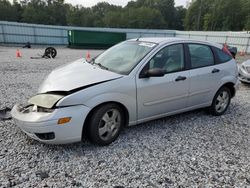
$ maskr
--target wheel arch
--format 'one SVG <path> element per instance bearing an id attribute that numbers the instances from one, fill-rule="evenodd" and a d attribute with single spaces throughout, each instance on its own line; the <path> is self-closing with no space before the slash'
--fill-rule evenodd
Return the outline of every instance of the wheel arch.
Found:
<path id="1" fill-rule="evenodd" d="M 91 109 L 85 119 L 82 130 L 82 140 L 84 136 L 86 136 L 88 126 L 87 125 L 89 121 L 91 116 L 92 116 L 96 109 L 97 109 L 104 105 L 113 103 L 114 104 L 118 105 L 123 111 L 125 115 L 125 127 L 128 126 L 129 120 L 129 114 L 128 110 L 125 105 L 119 102 L 115 101 L 106 101 L 108 102 L 104 102 L 97 105 Z"/>
<path id="2" fill-rule="evenodd" d="M 231 95 L 232 99 L 235 95 L 236 93 L 235 86 L 234 88 L 235 84 L 231 82 L 227 82 L 229 83 L 226 83 L 219 88 L 220 90 L 223 86 L 224 87 L 230 88 L 229 89 L 231 93 Z"/>

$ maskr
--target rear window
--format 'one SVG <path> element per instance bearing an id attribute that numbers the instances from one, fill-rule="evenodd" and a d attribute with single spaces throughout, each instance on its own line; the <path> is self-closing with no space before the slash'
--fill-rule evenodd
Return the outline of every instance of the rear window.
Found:
<path id="1" fill-rule="evenodd" d="M 222 50 L 218 48 L 214 48 L 214 50 L 217 56 L 217 63 L 224 63 L 231 60 L 232 58 L 232 56 L 231 56 Z"/>
<path id="2" fill-rule="evenodd" d="M 209 66 L 214 65 L 214 59 L 213 54 L 209 46 L 208 46 L 201 44 L 188 44 L 190 56 L 191 58 L 191 67 L 193 68 L 197 68 Z"/>

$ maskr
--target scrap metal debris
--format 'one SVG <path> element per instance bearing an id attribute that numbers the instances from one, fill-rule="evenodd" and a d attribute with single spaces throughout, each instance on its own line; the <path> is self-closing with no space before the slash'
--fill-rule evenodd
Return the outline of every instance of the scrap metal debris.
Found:
<path id="1" fill-rule="evenodd" d="M 30 42 L 28 42 L 22 47 L 25 48 L 31 48 L 31 46 Z"/>
<path id="2" fill-rule="evenodd" d="M 46 47 L 44 54 L 37 57 L 31 57 L 31 59 L 43 59 L 41 58 L 50 59 L 48 58 L 52 59 L 50 58 L 55 58 L 57 54 L 57 52 L 55 48 L 53 47 L 48 47 L 47 49 Z"/>
<path id="3" fill-rule="evenodd" d="M 12 119 L 10 112 L 12 110 L 8 107 L 5 108 L 0 110 L 0 121 L 3 120 L 1 121 L 8 120 Z"/>

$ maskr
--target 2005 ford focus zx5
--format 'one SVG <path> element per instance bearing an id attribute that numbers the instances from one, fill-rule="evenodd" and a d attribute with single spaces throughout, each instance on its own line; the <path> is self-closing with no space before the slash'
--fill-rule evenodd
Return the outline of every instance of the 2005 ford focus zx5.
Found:
<path id="1" fill-rule="evenodd" d="M 15 105 L 11 112 L 16 124 L 29 136 L 44 143 L 55 144 L 63 144 L 81 141 L 85 135 L 92 143 L 100 145 L 107 145 L 113 142 L 118 137 L 122 127 L 129 125 L 133 125 L 155 119 L 200 108 L 207 107 L 212 114 L 218 116 L 225 113 L 238 86 L 238 71 L 236 63 L 226 48 L 219 44 L 175 38 L 140 38 L 126 41 L 114 46 L 89 62 L 83 59 L 53 70 L 40 87 L 38 94 L 31 98 L 26 105 Z"/>

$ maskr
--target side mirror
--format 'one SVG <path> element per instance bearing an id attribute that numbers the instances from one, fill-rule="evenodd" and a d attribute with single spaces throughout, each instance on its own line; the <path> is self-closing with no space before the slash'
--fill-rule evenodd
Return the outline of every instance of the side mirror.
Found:
<path id="1" fill-rule="evenodd" d="M 146 78 L 153 77 L 163 77 L 165 75 L 165 71 L 163 69 L 157 68 L 152 68 L 154 69 L 150 69 L 145 72 L 145 76 Z"/>

